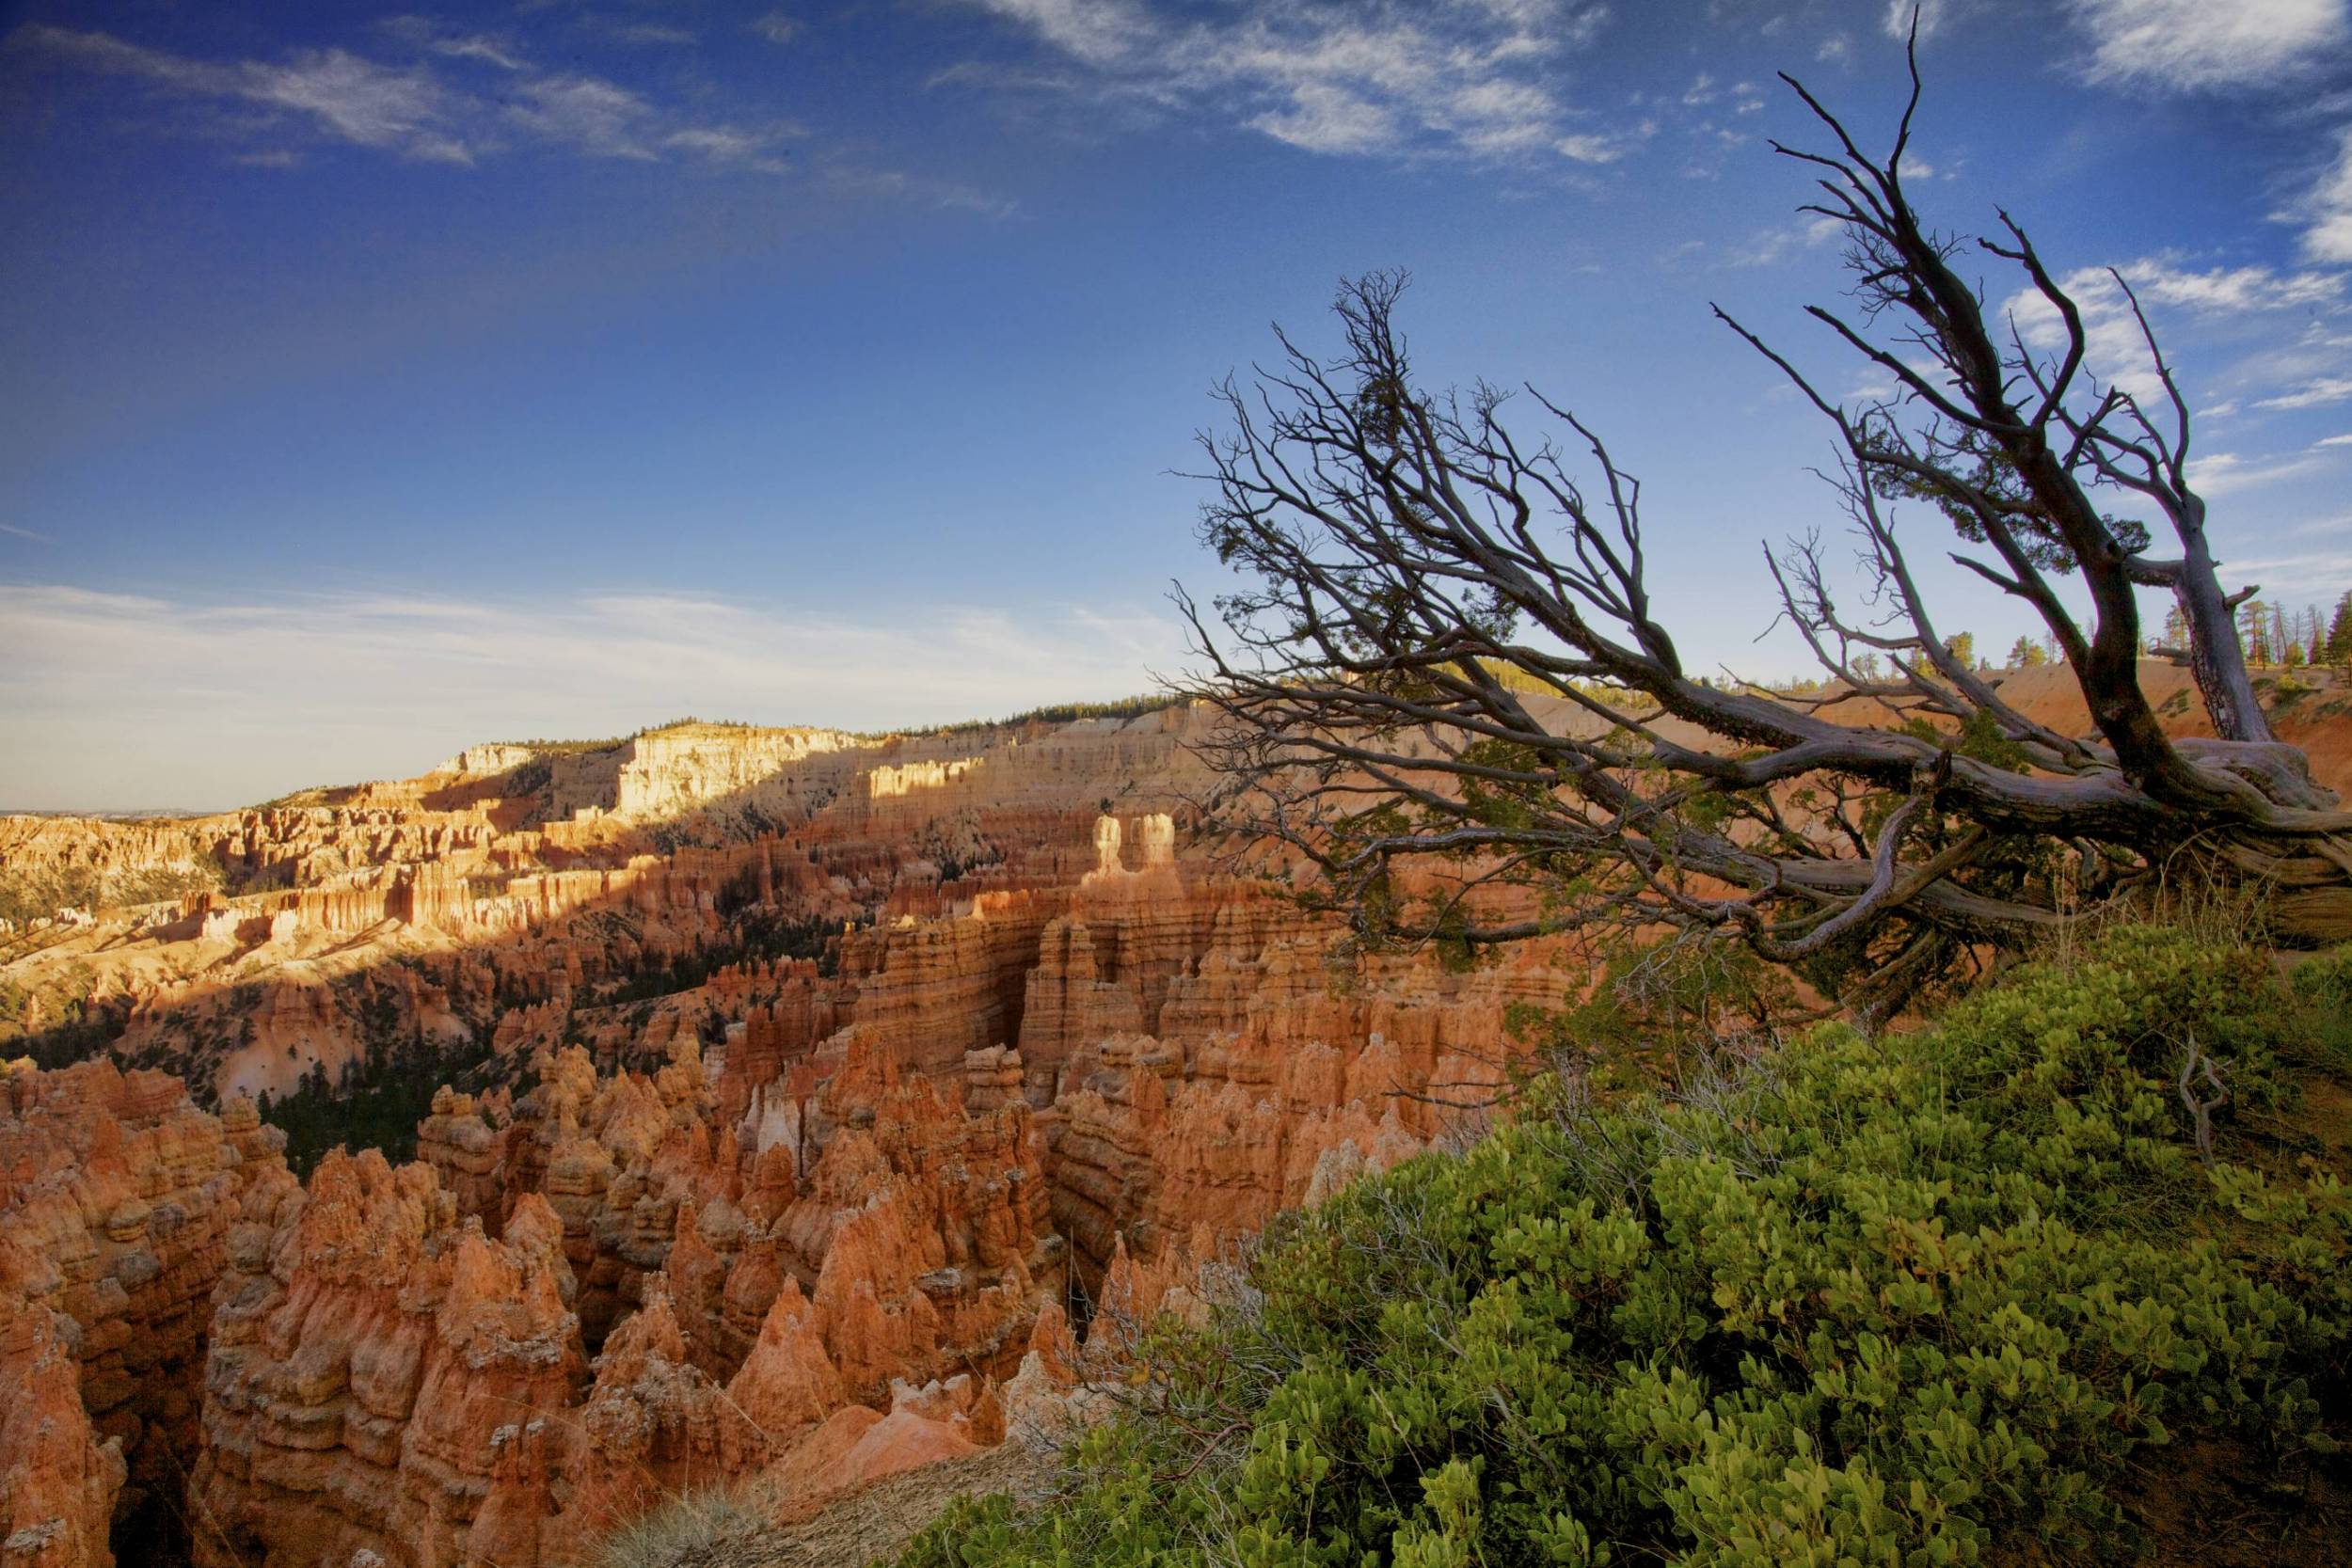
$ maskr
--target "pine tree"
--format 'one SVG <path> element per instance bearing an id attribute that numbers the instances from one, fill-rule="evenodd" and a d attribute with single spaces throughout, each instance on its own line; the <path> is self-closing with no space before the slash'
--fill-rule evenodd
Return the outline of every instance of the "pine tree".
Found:
<path id="1" fill-rule="evenodd" d="M 2347 590 L 2338 601 L 2327 640 L 2328 662 L 2342 667 L 2352 667 L 2352 590 Z"/>
<path id="2" fill-rule="evenodd" d="M 2248 601 L 2240 610 L 2239 631 L 2245 658 L 2250 665 L 2263 666 L 2273 662 L 2269 635 L 2269 608 L 2258 599 Z"/>
<path id="3" fill-rule="evenodd" d="M 2012 669 L 2037 668 L 2046 664 L 2047 659 L 2041 646 L 2028 637 L 2020 636 L 2008 654 L 2007 666 Z"/>
<path id="4" fill-rule="evenodd" d="M 1974 634 L 1961 631 L 1947 640 L 1947 650 L 1958 662 L 1965 667 L 1974 667 Z"/>
<path id="5" fill-rule="evenodd" d="M 2186 650 L 2190 641 L 2189 623 L 2185 612 L 2176 602 L 2168 609 L 2165 619 L 2163 641 L 2165 646 L 2178 650 Z"/>

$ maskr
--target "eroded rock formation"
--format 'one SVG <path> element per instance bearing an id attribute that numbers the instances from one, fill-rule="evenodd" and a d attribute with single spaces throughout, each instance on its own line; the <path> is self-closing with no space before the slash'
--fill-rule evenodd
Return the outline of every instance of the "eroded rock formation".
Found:
<path id="1" fill-rule="evenodd" d="M 196 1461 L 203 1368 L 214 1289 L 225 1271 L 232 1235 L 299 1196 L 279 1154 L 283 1135 L 261 1125 L 250 1102 L 234 1102 L 218 1117 L 197 1109 L 179 1081 L 157 1071 L 123 1073 L 103 1060 L 47 1073 L 20 1061 L 0 1079 L 0 1311 L 8 1319 L 7 1355 L 44 1398 L 62 1386 L 74 1389 L 87 1439 L 112 1450 L 112 1460 L 84 1462 L 74 1483 L 86 1507 L 103 1491 L 112 1518 L 137 1533 L 176 1540 L 186 1471 Z M 0 1436 L 0 1474 L 18 1472 L 52 1490 L 61 1452 L 76 1446 L 72 1433 L 13 1418 Z M 109 1517 L 70 1516 L 61 1538 L 104 1540 Z M 106 1472 L 115 1475 L 117 1491 L 94 1484 Z"/>
<path id="2" fill-rule="evenodd" d="M 132 1430 L 110 1354 L 79 1327 L 67 1283 L 11 1272 L 0 1348 L 54 1405 L 63 1354 L 81 1399 L 40 1437 L 16 1515 L 53 1508 L 84 1554 L 144 1485 L 140 1441 L 173 1431 L 206 1564 L 549 1565 L 673 1492 L 755 1475 L 802 1498 L 1079 1418 L 1073 1393 L 1138 1318 L 1200 1310 L 1195 1274 L 1274 1213 L 1429 1145 L 1504 1067 L 1504 1009 L 1576 985 L 1538 954 L 1464 976 L 1408 961 L 1338 964 L 1333 930 L 1189 856 L 1181 816 L 1188 714 L 872 744 L 803 736 L 725 751 L 725 730 L 592 754 L 479 748 L 426 779 L 294 802 L 240 823 L 235 863 L 288 866 L 289 887 L 208 893 L 34 953 L 33 965 L 86 962 L 127 981 L 119 1054 L 179 1064 L 229 1106 L 215 1122 L 167 1079 L 96 1066 L 26 1078 L 21 1104 L 102 1100 L 171 1176 L 153 1191 L 25 1206 L 10 1232 L 82 1234 L 72 1269 L 118 1279 L 161 1229 L 206 1238 L 196 1263 L 156 1251 L 156 1280 L 122 1293 L 181 1349 Z M 298 1186 L 236 1089 L 271 1088 L 396 1052 L 456 1078 L 416 1104 L 415 1160 L 330 1152 Z"/>

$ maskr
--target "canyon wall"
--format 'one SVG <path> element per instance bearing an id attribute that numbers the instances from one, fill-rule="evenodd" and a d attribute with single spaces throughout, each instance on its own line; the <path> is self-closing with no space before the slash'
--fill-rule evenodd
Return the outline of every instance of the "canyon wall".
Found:
<path id="1" fill-rule="evenodd" d="M 0 822 L 0 870 L 141 881 L 216 865 L 220 882 L 0 933 L 11 1034 L 45 1053 L 0 1080 L 0 1386 L 23 1390 L 0 1417 L 0 1568 L 182 1562 L 246 1568 L 564 1564 L 601 1532 L 682 1490 L 753 1479 L 791 1503 L 1067 1422 L 1120 1337 L 1157 1307 L 1198 1312 L 1194 1278 L 1279 1213 L 1430 1147 L 1473 1136 L 1517 1053 L 1512 1009 L 1556 1007 L 1590 982 L 1562 948 L 1537 942 L 1465 972 L 1413 955 L 1368 957 L 1275 891 L 1224 875 L 1189 820 L 1201 715 L 1178 706 L 1128 717 L 883 738 L 696 724 L 595 747 L 476 747 L 434 772 L 172 825 Z M 353 1150 L 288 1149 L 293 1101 L 314 1121 L 365 1102 L 381 1118 Z"/>
<path id="2" fill-rule="evenodd" d="M 1502 1071 L 1506 1006 L 1556 994 L 1565 978 L 1536 962 L 1460 976 L 1405 963 L 1336 980 L 1329 934 L 1259 891 L 1179 866 L 1168 817 L 1090 827 L 1090 866 L 1066 886 L 977 897 L 968 911 L 857 929 L 835 942 L 830 961 L 729 967 L 695 988 L 704 1014 L 732 1015 L 715 1040 L 672 1031 L 658 1069 L 600 1071 L 585 1046 L 539 1047 L 526 1092 L 437 1095 L 412 1165 L 331 1154 L 264 1241 L 248 1234 L 218 1284 L 195 1497 L 220 1533 L 199 1562 L 293 1565 L 372 1551 L 392 1564 L 539 1563 L 681 1489 L 756 1476 L 818 1492 L 1003 1440 L 1007 1407 L 1050 1402 L 1066 1309 L 1122 1315 L 1180 1287 L 1187 1268 L 1273 1215 L 1471 1124 L 1438 1102 Z"/>
<path id="3" fill-rule="evenodd" d="M 136 1539 L 183 1542 L 185 1474 L 197 1462 L 214 1292 L 235 1250 L 301 1196 L 278 1151 L 282 1138 L 242 1101 L 218 1117 L 195 1108 L 180 1081 L 157 1072 L 123 1072 L 101 1060 L 49 1073 L 17 1063 L 0 1082 L 0 1387 L 24 1388 L 28 1398 L 0 1421 L 0 1474 L 7 1477 L 9 1532 L 0 1560 L 14 1563 L 20 1537 L 36 1544 L 23 1560 L 49 1564 L 103 1562 L 110 1521 Z"/>

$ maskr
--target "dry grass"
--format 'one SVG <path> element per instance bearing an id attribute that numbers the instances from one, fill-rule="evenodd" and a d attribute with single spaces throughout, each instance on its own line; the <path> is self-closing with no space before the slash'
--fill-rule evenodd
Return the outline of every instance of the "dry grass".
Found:
<path id="1" fill-rule="evenodd" d="M 585 1557 L 589 1568 L 674 1568 L 712 1558 L 722 1546 L 762 1529 L 767 1521 L 740 1489 L 720 1487 L 674 1496 L 649 1513 L 606 1535 Z"/>

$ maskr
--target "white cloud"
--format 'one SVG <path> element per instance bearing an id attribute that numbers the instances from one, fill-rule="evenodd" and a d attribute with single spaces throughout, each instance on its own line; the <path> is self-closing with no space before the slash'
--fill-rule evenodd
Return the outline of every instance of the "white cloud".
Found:
<path id="1" fill-rule="evenodd" d="M 2347 298 L 2345 275 L 2312 270 L 2284 272 L 2259 265 L 2198 269 L 2183 265 L 2176 258 L 2160 256 L 2134 261 L 2118 269 L 2153 317 L 2171 310 L 2202 321 L 2284 314 L 2342 308 Z M 2058 282 L 2076 304 L 2084 320 L 2089 368 L 2139 397 L 2156 396 L 2162 390 L 2139 326 L 2123 291 L 2105 268 L 2083 268 L 2065 275 Z M 2064 341 L 2059 313 L 2035 291 L 2025 289 L 2010 296 L 2004 309 L 2029 345 L 2048 352 Z M 2255 407 L 2289 406 L 2267 398 Z"/>
<path id="2" fill-rule="evenodd" d="M 979 0 L 988 9 L 1027 24 L 1048 42 L 1089 63 L 1111 64 L 1158 36 L 1160 29 L 1146 8 L 1133 0 Z"/>
<path id="3" fill-rule="evenodd" d="M 2352 264 L 2352 126 L 2339 130 L 2336 157 L 2318 181 L 2307 202 L 2309 224 L 2303 241 L 2305 254 L 2312 261 Z"/>
<path id="4" fill-rule="evenodd" d="M 2178 307 L 2205 313 L 2283 310 L 2339 305 L 2346 298 L 2346 279 L 2344 274 L 2309 271 L 2280 273 L 2265 266 L 2217 267 L 2201 271 L 2185 268 L 2168 259 L 2143 259 L 2120 269 L 2144 303 Z"/>
<path id="5" fill-rule="evenodd" d="M 781 143 L 802 137 L 807 134 L 792 122 L 782 122 L 764 128 L 748 128 L 725 125 L 695 126 L 671 132 L 661 137 L 661 148 L 689 151 L 719 164 L 736 164 L 770 172 L 782 172 L 787 166 L 774 151 Z"/>
<path id="6" fill-rule="evenodd" d="M 430 46 L 439 53 L 453 58 L 477 59 L 508 71 L 520 71 L 526 69 L 524 62 L 495 40 L 485 37 L 473 36 L 442 40 Z"/>
<path id="7" fill-rule="evenodd" d="M 528 735 L 607 736 L 684 713 L 872 729 L 1008 713 L 1048 702 L 1117 696 L 1150 689 L 1152 671 L 1175 671 L 1184 654 L 1173 621 L 1140 606 L 936 607 L 866 622 L 701 595 L 628 593 L 530 602 L 316 594 L 209 603 L 56 586 L 0 583 L 0 640 L 17 677 L 0 685 L 0 722 L 18 742 L 0 753 L 0 807 L 232 806 L 308 784 L 414 774 L 471 741 Z"/>
<path id="8" fill-rule="evenodd" d="M 242 61 L 230 64 L 196 60 L 134 45 L 103 33 L 85 33 L 38 24 L 20 29 L 14 40 L 97 70 L 141 77 L 185 95 L 209 99 L 229 99 L 294 112 L 338 139 L 428 161 L 469 162 L 470 151 L 452 128 L 453 102 L 441 85 L 425 69 L 390 69 L 340 49 L 297 51 L 282 62 Z"/>
<path id="9" fill-rule="evenodd" d="M 389 71 L 339 49 L 299 53 L 287 64 L 274 70 L 249 71 L 248 97 L 313 115 L 344 138 L 369 147 L 405 144 L 430 157 L 463 157 L 463 147 L 430 128 L 444 111 L 439 86 L 422 73 Z"/>
<path id="10" fill-rule="evenodd" d="M 787 43 L 803 30 L 803 24 L 783 10 L 773 10 L 750 23 L 751 29 L 772 43 L 781 44 Z"/>
<path id="11" fill-rule="evenodd" d="M 1625 156 L 1631 145 L 1627 139 L 1589 135 L 1571 135 L 1561 138 L 1553 145 L 1562 155 L 1575 162 L 1598 165 L 1612 163 Z"/>
<path id="12" fill-rule="evenodd" d="M 637 94 L 610 82 L 584 76 L 544 76 L 524 85 L 507 112 L 514 122 L 543 139 L 577 148 L 593 155 L 651 161 L 656 155 L 646 142 L 653 116 L 648 104 Z"/>
<path id="13" fill-rule="evenodd" d="M 2251 460 L 2237 453 L 2223 451 L 2192 458 L 2185 472 L 2191 485 L 2207 498 L 2241 491 L 2313 472 L 2328 465 L 2328 459 L 2308 453 Z"/>
<path id="14" fill-rule="evenodd" d="M 2292 391 L 2260 399 L 2254 405 L 2259 408 L 2272 410 L 2298 410 L 2352 400 L 2352 376 L 2323 376 L 2312 379 Z"/>
<path id="15" fill-rule="evenodd" d="M 2341 552 L 2231 559 L 2228 563 L 2232 582 L 2267 584 L 2281 597 L 2291 593 L 2305 602 L 2325 605 L 2352 585 L 2352 555 Z"/>
<path id="16" fill-rule="evenodd" d="M 1915 18 L 1917 36 L 1923 42 L 1936 36 L 1956 20 L 1965 8 L 1963 0 L 1886 0 L 1882 16 L 1883 30 L 1890 39 L 1906 40 L 1912 35 Z"/>
<path id="17" fill-rule="evenodd" d="M 12 40 L 101 71 L 136 76 L 197 101 L 231 101 L 239 107 L 208 133 L 251 140 L 257 133 L 249 104 L 271 112 L 257 130 L 269 143 L 231 153 L 238 164 L 288 168 L 301 161 L 295 150 L 283 144 L 290 116 L 328 138 L 416 160 L 468 164 L 533 143 L 593 157 L 658 162 L 682 156 L 707 164 L 778 175 L 789 166 L 775 152 L 780 143 L 807 136 L 806 130 L 784 119 L 753 125 L 704 119 L 622 84 L 584 73 L 538 71 L 503 41 L 487 36 L 448 34 L 422 18 L 401 16 L 381 24 L 380 31 L 418 51 L 471 65 L 472 91 L 463 66 L 438 76 L 428 59 L 394 68 L 341 49 L 301 51 L 281 61 L 211 62 L 149 49 L 106 35 L 35 25 L 18 30 Z M 977 207 L 992 198 L 972 191 L 965 199 L 944 204 Z"/>
<path id="18" fill-rule="evenodd" d="M 2094 80 L 2139 83 L 2183 90 L 2267 86 L 2281 75 L 2317 62 L 2342 47 L 2347 39 L 2347 0 L 2073 0 L 2074 15 L 2094 43 L 2088 74 Z"/>
<path id="19" fill-rule="evenodd" d="M 1308 81 L 1292 89 L 1291 107 L 1282 112 L 1262 114 L 1248 123 L 1276 139 L 1316 152 L 1340 153 L 1374 151 L 1393 144 L 1397 132 L 1394 117 L 1386 106 L 1368 102 L 1343 87 Z"/>
<path id="20" fill-rule="evenodd" d="M 383 19 L 375 24 L 385 34 L 407 44 L 449 58 L 477 61 L 512 72 L 528 69 L 520 52 L 508 40 L 496 35 L 454 33 L 427 18 L 414 15 L 402 15 Z"/>
<path id="21" fill-rule="evenodd" d="M 1572 162 L 1597 163 L 1622 156 L 1629 142 L 1607 132 L 1577 127 L 1544 69 L 1560 55 L 1589 43 L 1608 18 L 1607 7 L 1585 0 L 1246 0 L 1205 16 L 1137 0 L 966 0 L 1010 21 L 1092 74 L 1088 85 L 1098 93 L 1168 109 L 1200 110 L 1311 151 L 1329 154 L 1408 156 L 1442 154 L 1498 160 L 1552 152 Z M 934 79 L 1070 88 L 1068 79 L 952 68 Z"/>
<path id="22" fill-rule="evenodd" d="M 1842 66 L 1850 65 L 1852 57 L 1853 46 L 1850 37 L 1842 32 L 1831 35 L 1822 40 L 1816 52 L 1816 61 Z"/>
<path id="23" fill-rule="evenodd" d="M 1842 234 L 1845 225 L 1828 216 L 1815 215 L 1809 219 L 1759 231 L 1730 257 L 1730 264 L 1742 268 L 1770 266 L 1790 257 L 1833 242 Z"/>
<path id="24" fill-rule="evenodd" d="M 2329 449 L 2344 447 L 2352 447 L 2352 434 L 2341 434 L 2325 437 L 2314 443 L 2315 449 Z"/>

